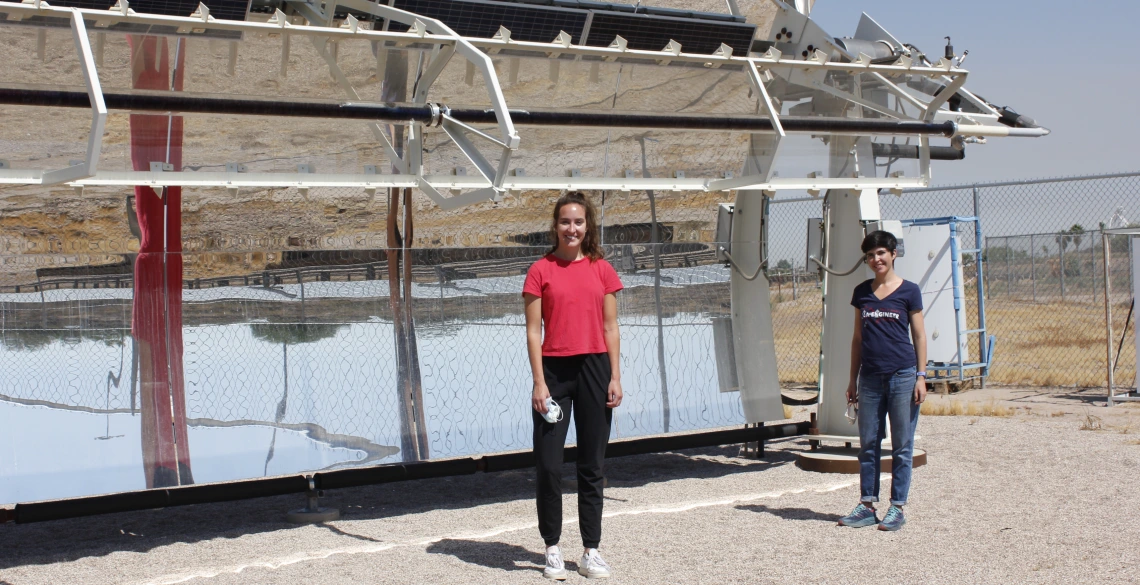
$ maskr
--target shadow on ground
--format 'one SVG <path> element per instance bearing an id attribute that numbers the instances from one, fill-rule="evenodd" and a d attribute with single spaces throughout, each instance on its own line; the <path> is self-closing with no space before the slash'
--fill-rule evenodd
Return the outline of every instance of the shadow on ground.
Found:
<path id="1" fill-rule="evenodd" d="M 0 524 L 0 569 L 22 566 L 66 562 L 118 552 L 145 552 L 160 546 L 292 529 L 298 526 L 285 522 L 285 513 L 305 504 L 301 494 L 123 513 L 23 525 Z M 455 509 L 534 498 L 533 469 L 518 470 L 385 484 L 326 492 L 322 505 L 341 509 L 343 520 L 362 520 L 395 517 L 441 509 Z M 794 459 L 789 451 L 771 450 L 765 460 L 739 459 L 739 445 L 716 447 L 608 459 L 606 473 L 610 487 L 637 487 L 651 483 L 690 478 L 714 478 L 742 472 L 752 472 L 789 464 Z M 469 554 L 467 545 L 453 548 L 437 548 L 432 552 L 469 556 L 489 562 L 511 563 L 506 559 L 532 559 L 533 553 L 476 549 Z M 352 534 L 332 524 L 324 527 L 342 536 L 373 541 L 370 537 Z M 563 475 L 574 476 L 573 464 L 566 464 Z M 500 546 L 493 543 L 480 543 L 486 547 Z"/>
<path id="2" fill-rule="evenodd" d="M 507 571 L 528 571 L 540 573 L 545 565 L 545 559 L 543 555 L 529 550 L 523 547 L 500 542 L 456 539 L 445 539 L 427 546 L 427 553 L 450 555 L 464 562 L 489 568 Z"/>
<path id="3" fill-rule="evenodd" d="M 735 509 L 769 514 L 787 520 L 801 520 L 831 523 L 836 523 L 842 516 L 838 514 L 826 513 L 822 513 L 806 508 L 774 508 L 766 505 L 758 504 L 754 505 L 751 504 L 747 505 L 738 505 Z"/>

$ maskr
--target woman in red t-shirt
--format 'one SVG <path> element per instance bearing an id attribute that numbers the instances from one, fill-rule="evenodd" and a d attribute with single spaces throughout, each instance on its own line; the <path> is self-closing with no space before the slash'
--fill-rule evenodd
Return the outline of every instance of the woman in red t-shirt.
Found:
<path id="1" fill-rule="evenodd" d="M 611 571 L 596 549 L 600 543 L 603 502 L 603 462 L 610 432 L 612 410 L 622 402 L 619 362 L 620 350 L 616 293 L 623 288 L 615 269 L 603 259 L 594 207 L 582 192 L 569 192 L 555 203 L 550 233 L 554 243 L 549 253 L 529 268 L 523 290 L 525 308 L 528 350 L 533 377 L 534 454 L 536 459 L 539 529 L 547 547 L 545 577 L 561 580 L 567 576 L 559 546 L 562 524 L 561 471 L 565 441 L 572 412 L 577 435 L 577 468 L 579 523 L 585 549 L 577 570 L 586 577 L 608 577 Z M 555 401 L 564 415 L 555 422 L 547 422 L 548 399 Z"/>

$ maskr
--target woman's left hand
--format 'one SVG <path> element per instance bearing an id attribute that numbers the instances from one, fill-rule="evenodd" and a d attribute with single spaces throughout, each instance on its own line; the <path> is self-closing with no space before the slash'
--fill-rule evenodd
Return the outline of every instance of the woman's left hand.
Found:
<path id="1" fill-rule="evenodd" d="M 927 391 L 925 383 L 925 377 L 919 376 L 916 381 L 914 389 L 914 396 L 915 404 L 921 405 L 925 400 L 927 395 Z"/>
<path id="2" fill-rule="evenodd" d="M 621 404 L 623 397 L 623 393 L 620 382 L 619 380 L 611 379 L 608 387 L 606 407 L 611 408 L 616 408 Z"/>

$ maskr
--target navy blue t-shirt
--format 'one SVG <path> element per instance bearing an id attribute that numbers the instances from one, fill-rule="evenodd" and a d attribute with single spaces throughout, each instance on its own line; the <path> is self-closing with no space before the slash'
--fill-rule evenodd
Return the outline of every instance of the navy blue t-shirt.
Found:
<path id="1" fill-rule="evenodd" d="M 861 374 L 890 374 L 905 368 L 916 366 L 916 354 L 909 334 L 910 312 L 923 310 L 921 290 L 915 283 L 904 280 L 895 291 L 882 300 L 878 299 L 872 291 L 872 280 L 866 280 L 855 287 L 851 303 L 862 315 Z"/>

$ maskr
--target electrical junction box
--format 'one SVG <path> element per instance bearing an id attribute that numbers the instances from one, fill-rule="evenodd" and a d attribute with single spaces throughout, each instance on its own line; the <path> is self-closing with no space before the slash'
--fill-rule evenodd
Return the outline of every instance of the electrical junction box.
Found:
<path id="1" fill-rule="evenodd" d="M 895 263 L 895 272 L 904 279 L 916 283 L 922 291 L 923 311 L 927 342 L 927 361 L 943 363 L 957 363 L 960 351 L 964 362 L 969 362 L 968 336 L 957 333 L 966 330 L 965 311 L 955 312 L 951 255 L 950 226 L 946 224 L 929 226 L 908 226 L 901 229 L 911 252 L 905 258 L 899 257 Z M 961 272 L 961 263 L 959 258 L 959 283 L 963 282 Z"/>
<path id="2" fill-rule="evenodd" d="M 716 257 L 719 262 L 728 263 L 728 259 L 723 252 L 728 251 L 731 255 L 732 217 L 734 210 L 734 205 L 726 203 L 721 203 L 718 207 L 717 221 L 714 245 L 716 248 Z"/>
<path id="3" fill-rule="evenodd" d="M 805 259 L 805 272 L 812 273 L 819 273 L 819 266 L 812 261 L 813 257 L 821 262 L 823 261 L 823 231 L 822 218 L 808 218 L 806 239 L 807 245 Z"/>

